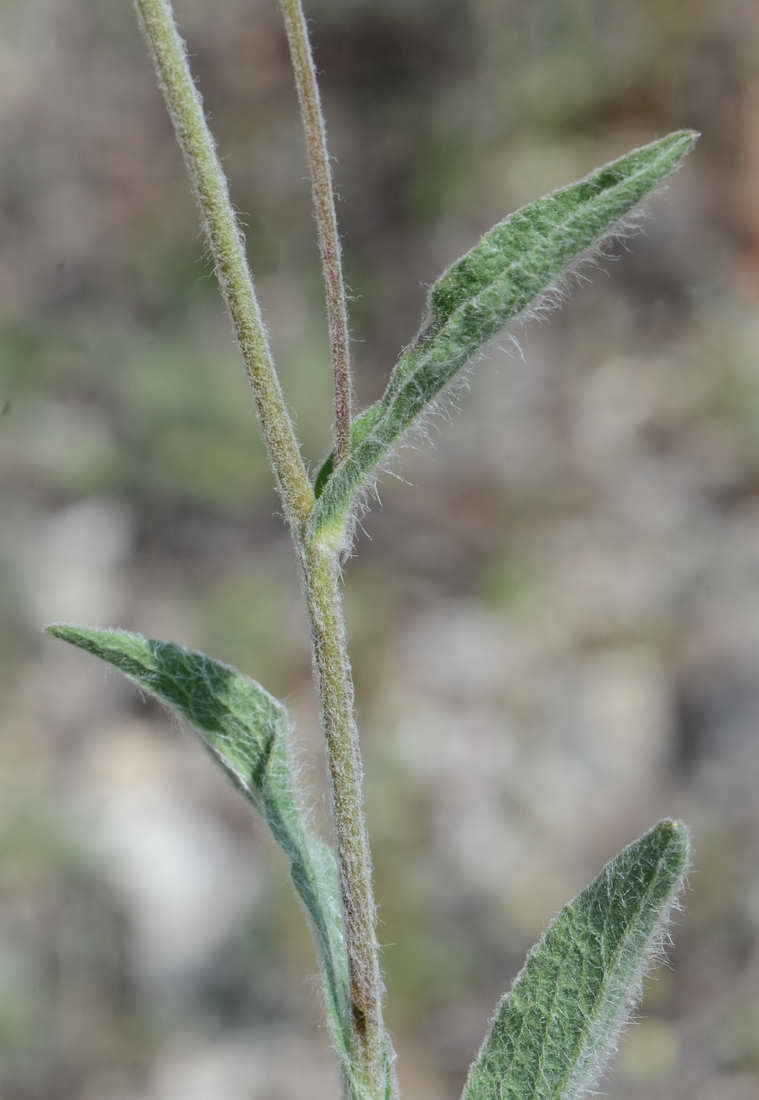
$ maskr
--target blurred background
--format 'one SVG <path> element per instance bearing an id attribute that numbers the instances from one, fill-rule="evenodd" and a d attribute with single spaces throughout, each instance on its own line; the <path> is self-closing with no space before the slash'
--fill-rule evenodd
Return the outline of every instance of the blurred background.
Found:
<path id="1" fill-rule="evenodd" d="M 456 1098 L 493 1006 L 549 917 L 619 849 L 664 814 L 684 817 L 695 834 L 695 868 L 669 961 L 648 983 L 642 1022 L 628 1032 L 605 1090 L 615 1100 L 748 1100 L 759 1095 L 759 13 L 754 0 L 313 0 L 309 5 L 338 182 L 360 406 L 378 397 L 398 351 L 415 333 L 429 282 L 505 212 L 648 140 L 687 125 L 704 133 L 687 166 L 649 206 L 645 227 L 553 316 L 499 341 L 458 400 L 463 411 L 395 465 L 409 484 L 382 478 L 383 510 L 370 513 L 345 573 L 375 856 L 388 1005 L 405 1097 Z M 56 619 L 126 627 L 207 650 L 259 679 L 291 708 L 315 815 L 328 829 L 320 742 L 299 584 L 249 399 L 168 123 L 127 0 L 5 0 L 0 10 L 0 668 L 0 1092 L 5 1100 L 320 1100 L 337 1096 L 337 1077 L 322 1024 L 311 946 L 279 852 L 185 730 L 96 661 L 43 636 L 42 625 Z M 175 0 L 232 185 L 288 398 L 313 467 L 330 447 L 330 376 L 303 149 L 283 34 L 274 0 Z"/>

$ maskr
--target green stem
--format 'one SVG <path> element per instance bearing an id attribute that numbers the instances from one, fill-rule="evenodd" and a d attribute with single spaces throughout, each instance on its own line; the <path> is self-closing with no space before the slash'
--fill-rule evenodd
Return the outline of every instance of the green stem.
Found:
<path id="1" fill-rule="evenodd" d="M 382 987 L 376 938 L 370 852 L 363 809 L 363 773 L 354 713 L 353 687 L 346 647 L 335 551 L 306 539 L 307 524 L 314 505 L 314 496 L 279 385 L 238 226 L 230 202 L 227 184 L 189 67 L 185 48 L 176 26 L 170 0 L 134 0 L 198 201 L 221 288 L 235 329 L 266 440 L 285 511 L 303 567 L 330 775 L 344 911 L 356 1048 L 356 1062 L 370 1100 L 383 1100 L 386 1094 L 385 1037 L 382 1015 Z M 324 130 L 307 34 L 299 0 L 282 0 L 306 125 L 325 277 L 337 387 L 336 431 L 345 452 L 350 424 L 350 389 L 347 328 L 339 248 Z"/>
<path id="2" fill-rule="evenodd" d="M 321 701 L 322 721 L 326 739 L 345 919 L 352 1002 L 358 1057 L 371 1098 L 381 1100 L 386 1095 L 385 1036 L 382 1014 L 382 985 L 376 936 L 376 914 L 372 885 L 371 857 L 363 807 L 363 770 L 354 711 L 354 694 L 339 587 L 337 558 L 334 553 L 317 543 L 304 546 L 303 559 L 307 599 L 312 628 L 314 660 Z"/>
<path id="3" fill-rule="evenodd" d="M 372 886 L 371 857 L 363 807 L 363 770 L 354 711 L 354 695 L 340 595 L 337 556 L 324 545 L 305 544 L 302 555 L 316 669 L 331 782 L 333 812 L 341 880 L 357 1059 L 370 1095 L 380 1100 L 386 1095 L 385 1036 L 382 1015 L 382 986 L 376 937 L 376 917 Z M 350 352 L 346 300 L 341 263 L 341 253 L 324 120 L 309 37 L 301 0 L 279 0 L 288 40 L 306 140 L 325 291 L 335 389 L 335 458 L 338 463 L 348 456 L 351 421 Z"/>
<path id="4" fill-rule="evenodd" d="M 279 0 L 284 20 L 296 83 L 307 146 L 314 210 L 317 224 L 324 282 L 335 390 L 335 453 L 337 463 L 347 457 L 350 443 L 351 397 L 350 353 L 347 310 L 331 172 L 319 91 L 309 38 L 301 0 Z"/>
<path id="5" fill-rule="evenodd" d="M 268 448 L 286 517 L 294 533 L 302 532 L 313 508 L 314 497 L 275 369 L 244 248 L 243 240 L 230 200 L 227 182 L 204 113 L 201 98 L 193 82 L 185 47 L 177 29 L 170 0 L 135 0 L 138 14 L 156 69 L 163 94 L 201 211 L 221 290 L 232 320 Z"/>

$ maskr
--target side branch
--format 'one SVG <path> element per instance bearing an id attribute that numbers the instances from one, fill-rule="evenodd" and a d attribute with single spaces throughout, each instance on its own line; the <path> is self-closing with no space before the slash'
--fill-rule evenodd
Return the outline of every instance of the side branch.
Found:
<path id="1" fill-rule="evenodd" d="M 227 182 L 204 113 L 201 98 L 192 79 L 184 43 L 179 35 L 170 0 L 135 0 L 138 14 L 155 66 L 161 88 L 199 205 L 222 293 L 232 320 L 264 433 L 287 520 L 295 533 L 301 533 L 313 509 L 314 497 L 273 362 L 267 333 L 262 320 L 241 234 L 230 200 Z"/>
<path id="2" fill-rule="evenodd" d="M 321 102 L 311 48 L 301 0 L 280 0 L 297 88 L 307 147 L 314 209 L 317 224 L 324 282 L 335 390 L 335 456 L 338 463 L 348 456 L 351 418 L 351 387 L 350 354 L 347 309 L 332 181 Z"/>

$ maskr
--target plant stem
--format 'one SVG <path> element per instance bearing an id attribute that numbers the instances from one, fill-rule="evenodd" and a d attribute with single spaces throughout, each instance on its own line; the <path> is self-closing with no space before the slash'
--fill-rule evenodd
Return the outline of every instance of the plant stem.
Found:
<path id="1" fill-rule="evenodd" d="M 369 845 L 363 809 L 363 775 L 354 710 L 353 688 L 339 588 L 337 556 L 333 549 L 307 538 L 307 525 L 315 499 L 279 385 L 236 218 L 229 199 L 228 187 L 189 67 L 185 47 L 177 29 L 170 0 L 134 0 L 202 214 L 221 289 L 233 323 L 253 393 L 286 514 L 303 569 L 331 783 L 344 913 L 358 1067 L 371 1100 L 383 1100 L 386 1094 L 385 1037 L 382 1015 L 382 988 L 377 947 Z M 336 385 L 337 455 L 346 454 L 350 425 L 350 387 L 347 324 L 333 197 L 324 130 L 310 49 L 299 0 L 282 0 L 306 127 L 327 295 Z"/>
<path id="2" fill-rule="evenodd" d="M 350 443 L 351 397 L 350 353 L 347 310 L 332 180 L 322 108 L 309 37 L 301 0 L 279 0 L 285 24 L 306 139 L 314 209 L 317 224 L 324 282 L 335 390 L 335 462 L 339 463 L 347 457 Z"/>
<path id="3" fill-rule="evenodd" d="M 360 1063 L 372 1098 L 382 1099 L 385 1095 L 384 1043 L 385 1037 L 382 1015 L 382 985 L 376 936 L 376 913 L 372 886 L 371 857 L 363 807 L 363 770 L 354 711 L 354 694 L 339 587 L 337 558 L 334 552 L 316 542 L 304 547 L 303 560 L 308 606 L 312 629 L 314 659 L 321 701 L 322 721 L 326 739 L 345 919 L 353 1014 Z"/>
<path id="4" fill-rule="evenodd" d="M 178 32 L 170 0 L 135 0 L 138 15 L 157 71 L 159 82 L 198 202 L 221 290 L 233 323 L 287 519 L 294 533 L 302 532 L 313 508 L 314 497 L 275 369 L 244 248 L 242 236 L 229 197 L 228 186 L 189 66 L 185 46 Z"/>
<path id="5" fill-rule="evenodd" d="M 354 1023 L 359 1057 L 370 1094 L 380 1100 L 385 1094 L 384 1044 L 385 1036 L 382 1015 L 382 986 L 376 937 L 376 916 L 372 885 L 371 857 L 363 807 L 363 770 L 354 711 L 354 695 L 340 595 L 336 554 L 320 544 L 305 544 L 302 557 L 313 644 L 313 650 L 327 751 L 344 910 Z M 351 403 L 350 355 L 347 310 L 332 180 L 323 114 L 309 37 L 301 0 L 279 0 L 287 35 L 307 145 L 312 193 L 322 262 L 335 389 L 335 463 L 347 458 L 350 443 Z"/>

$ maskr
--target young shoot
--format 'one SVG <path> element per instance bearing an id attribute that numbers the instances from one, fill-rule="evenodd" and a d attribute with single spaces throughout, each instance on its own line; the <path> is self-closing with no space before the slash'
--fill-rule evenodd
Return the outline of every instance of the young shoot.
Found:
<path id="1" fill-rule="evenodd" d="M 396 362 L 380 400 L 353 417 L 347 308 L 325 125 L 301 0 L 280 0 L 302 117 L 323 275 L 335 396 L 333 450 L 311 482 L 283 395 L 228 186 L 169 0 L 135 0 L 136 10 L 183 157 L 250 387 L 303 580 L 328 769 L 336 841 L 334 850 L 317 836 L 303 807 L 285 707 L 257 682 L 204 654 L 121 630 L 55 624 L 49 633 L 104 660 L 175 711 L 196 733 L 225 774 L 266 823 L 289 861 L 293 883 L 309 919 L 321 965 L 325 1012 L 341 1075 L 344 1100 L 390 1100 L 398 1096 L 394 1050 L 383 1020 L 383 993 L 353 685 L 341 599 L 340 559 L 350 548 L 357 509 L 365 506 L 369 489 L 406 433 L 420 422 L 505 325 L 534 311 L 573 266 L 602 245 L 646 197 L 677 169 L 698 138 L 684 129 L 620 156 L 577 182 L 536 200 L 501 220 L 433 282 L 418 333 Z M 665 819 L 623 850 L 553 921 L 497 1008 L 481 1049 L 470 1069 L 461 1100 L 561 1100 L 586 1096 L 596 1087 L 620 1030 L 638 1001 L 645 970 L 658 951 L 687 866 L 689 846 L 685 826 Z"/>

